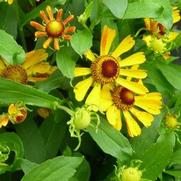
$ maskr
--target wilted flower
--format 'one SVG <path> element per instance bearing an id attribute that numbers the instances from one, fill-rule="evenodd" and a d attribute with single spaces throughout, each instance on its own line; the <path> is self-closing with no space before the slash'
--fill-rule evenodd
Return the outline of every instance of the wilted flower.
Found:
<path id="1" fill-rule="evenodd" d="M 35 37 L 39 38 L 44 36 L 49 38 L 43 43 L 43 48 L 47 49 L 52 41 L 54 42 L 54 48 L 55 50 L 59 50 L 59 43 L 60 39 L 67 40 L 69 41 L 71 39 L 71 35 L 68 33 L 72 33 L 75 32 L 76 27 L 74 26 L 70 26 L 66 27 L 68 23 L 72 21 L 74 18 L 74 16 L 73 15 L 69 15 L 65 20 L 62 20 L 63 9 L 59 9 L 57 13 L 56 18 L 55 19 L 53 15 L 52 8 L 49 6 L 47 6 L 46 9 L 47 15 L 48 13 L 48 18 L 47 16 L 45 12 L 45 11 L 40 11 L 40 16 L 43 21 L 45 24 L 42 25 L 34 21 L 31 21 L 30 24 L 39 31 L 35 32 Z"/>

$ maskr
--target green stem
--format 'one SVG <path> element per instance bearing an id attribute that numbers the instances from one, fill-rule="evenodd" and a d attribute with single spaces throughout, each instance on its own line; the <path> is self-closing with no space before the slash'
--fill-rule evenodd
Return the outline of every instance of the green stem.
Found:
<path id="1" fill-rule="evenodd" d="M 71 116 L 73 116 L 74 112 L 70 109 L 67 107 L 61 105 L 57 105 L 58 108 L 66 112 Z"/>

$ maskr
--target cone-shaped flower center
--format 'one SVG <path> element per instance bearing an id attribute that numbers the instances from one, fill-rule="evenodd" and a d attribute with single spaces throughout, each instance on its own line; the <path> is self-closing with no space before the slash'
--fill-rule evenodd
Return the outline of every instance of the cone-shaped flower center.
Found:
<path id="1" fill-rule="evenodd" d="M 95 81 L 100 83 L 103 84 L 110 83 L 114 81 L 119 75 L 119 65 L 118 61 L 114 58 L 110 56 L 101 56 L 103 57 L 99 57 L 92 63 L 91 68 L 93 77 Z"/>
<path id="2" fill-rule="evenodd" d="M 26 84 L 28 80 L 28 77 L 25 69 L 20 65 L 9 65 L 9 67 L 8 65 L 6 69 L 4 69 L 4 71 L 2 73 L 2 77 L 12 80 L 22 83 Z"/>
<path id="3" fill-rule="evenodd" d="M 59 22 L 55 20 L 51 21 L 46 25 L 46 30 L 47 34 L 51 37 L 57 37 L 61 36 L 64 30 L 64 26 L 63 23 Z"/>
<path id="4" fill-rule="evenodd" d="M 114 103 L 118 109 L 127 110 L 134 104 L 134 93 L 131 91 L 127 89 L 120 86 L 118 87 L 117 87 L 113 90 L 112 94 L 112 98 Z"/>

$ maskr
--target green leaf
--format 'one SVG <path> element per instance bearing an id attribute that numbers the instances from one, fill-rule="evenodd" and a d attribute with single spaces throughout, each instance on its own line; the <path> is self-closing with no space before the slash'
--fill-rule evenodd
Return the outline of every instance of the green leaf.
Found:
<path id="1" fill-rule="evenodd" d="M 101 117 L 101 122 L 97 131 L 96 133 L 96 125 L 93 121 L 92 124 L 95 126 L 93 127 L 91 126 L 87 128 L 89 133 L 94 140 L 104 152 L 111 155 L 116 158 L 120 160 L 125 160 L 129 158 L 132 154 L 132 149 L 127 138 L 122 135 L 121 133 L 116 130 L 111 126 L 107 123 L 107 121 L 102 118 Z"/>
<path id="2" fill-rule="evenodd" d="M 6 63 L 13 64 L 19 64 L 23 62 L 25 58 L 25 53 L 22 47 L 19 45 L 17 43 L 13 38 L 12 36 L 7 33 L 3 30 L 0 30 L 0 56 L 1 56 L 8 62 Z"/>
<path id="3" fill-rule="evenodd" d="M 76 61 L 72 59 L 72 57 L 70 55 L 67 50 L 69 49 L 66 48 L 62 48 L 57 52 L 56 57 L 56 59 L 57 65 L 59 69 L 62 73 L 62 74 L 68 78 L 70 78 L 70 79 L 74 77 L 74 72 Z"/>
<path id="4" fill-rule="evenodd" d="M 169 171 L 164 171 L 164 172 L 177 178 L 180 178 L 181 180 L 181 170 L 167 170 Z"/>
<path id="5" fill-rule="evenodd" d="M 67 181 L 75 174 L 76 170 L 77 167 L 82 163 L 83 159 L 84 158 L 78 157 L 68 157 L 60 156 L 53 159 L 48 160 L 44 162 L 30 171 L 29 173 L 22 178 L 22 181 L 59 181 L 61 178 L 61 181 Z"/>
<path id="6" fill-rule="evenodd" d="M 163 63 L 159 62 L 161 63 L 157 63 L 157 66 L 158 68 L 170 84 L 175 88 L 179 90 L 181 90 L 181 83 L 180 85 L 181 79 L 181 66 L 179 65 L 167 64 Z"/>
<path id="7" fill-rule="evenodd" d="M 181 164 L 181 148 L 175 151 L 171 160 L 171 164 Z"/>
<path id="8" fill-rule="evenodd" d="M 13 7 L 14 6 L 8 6 L 10 5 L 3 3 L 5 4 L 1 4 L 0 9 L 0 20 L 1 18 L 0 25 L 0 29 L 2 29 L 6 31 L 6 32 L 10 34 L 15 38 L 16 38 L 17 34 L 17 22 L 16 13 Z"/>
<path id="9" fill-rule="evenodd" d="M 24 122 L 18 125 L 16 125 L 16 130 L 18 134 L 23 142 L 25 151 L 25 158 L 33 162 L 40 163 L 45 160 L 46 154 L 45 144 L 42 136 L 40 131 L 38 127 L 30 115 L 29 115 L 28 119 Z"/>
<path id="10" fill-rule="evenodd" d="M 143 173 L 143 178 L 146 178 L 152 180 L 156 180 L 156 179 L 161 173 L 163 169 L 164 169 L 171 159 L 173 152 L 173 148 L 175 144 L 175 134 L 172 132 L 168 132 L 170 133 L 166 133 L 160 136 L 157 141 L 151 148 L 147 150 L 141 159 L 143 162 L 141 167 L 145 170 Z"/>
<path id="11" fill-rule="evenodd" d="M 91 32 L 89 30 L 85 29 L 86 30 L 78 30 L 77 33 L 75 33 L 72 37 L 71 42 L 70 40 L 71 44 L 71 45 L 73 48 L 80 56 L 90 49 L 92 45 L 92 37 L 93 39 Z"/>
<path id="12" fill-rule="evenodd" d="M 144 0 L 140 1 L 136 1 L 131 3 L 129 3 L 124 16 L 123 18 L 126 19 L 144 18 L 155 18 L 159 16 L 159 14 L 161 14 L 162 13 L 160 4 L 156 3 L 158 2 L 153 2 L 153 0 Z"/>
<path id="13" fill-rule="evenodd" d="M 120 0 L 122 1 L 118 0 L 112 0 L 114 1 L 107 0 L 103 0 L 103 2 L 110 10 L 113 14 L 114 15 L 118 18 L 122 18 L 126 10 L 128 4 L 128 0 Z"/>
<path id="14" fill-rule="evenodd" d="M 1 89 L 0 98 L 0 102 L 6 104 L 8 104 L 16 102 L 21 101 L 28 105 L 32 105 L 36 106 L 49 108 L 52 109 L 56 109 L 58 104 L 60 104 L 60 99 L 57 98 L 48 94 L 45 92 L 41 91 L 29 86 L 25 85 L 9 80 L 2 78 L 0 78 L 0 91 Z M 6 100 L 5 98 L 6 96 Z"/>

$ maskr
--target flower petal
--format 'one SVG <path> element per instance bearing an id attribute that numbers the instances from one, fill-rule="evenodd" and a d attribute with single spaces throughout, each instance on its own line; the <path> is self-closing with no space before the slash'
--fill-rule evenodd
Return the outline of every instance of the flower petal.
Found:
<path id="1" fill-rule="evenodd" d="M 151 46 L 151 42 L 153 38 L 151 35 L 145 35 L 147 36 L 143 36 L 143 42 L 144 40 L 146 44 L 149 48 Z"/>
<path id="2" fill-rule="evenodd" d="M 121 42 L 115 50 L 113 51 L 112 56 L 116 58 L 120 56 L 122 54 L 130 50 L 135 44 L 135 41 L 130 35 L 128 36 L 121 41 Z"/>
<path id="3" fill-rule="evenodd" d="M 180 13 L 180 9 L 179 11 L 178 7 L 173 7 L 172 13 L 173 23 L 174 24 L 180 21 L 181 18 Z"/>
<path id="4" fill-rule="evenodd" d="M 108 27 L 109 26 L 104 26 L 101 38 L 100 52 L 100 56 L 105 55 L 107 55 L 109 52 L 111 46 L 116 34 L 116 31 L 115 30 Z"/>
<path id="5" fill-rule="evenodd" d="M 47 49 L 50 45 L 50 44 L 53 40 L 52 36 L 51 38 L 50 36 L 48 39 L 44 41 L 43 46 L 44 49 Z"/>
<path id="6" fill-rule="evenodd" d="M 137 109 L 132 107 L 130 110 L 133 115 L 136 116 L 137 119 L 142 123 L 143 123 L 144 126 L 147 127 L 151 126 L 152 121 L 153 123 L 154 117 L 152 115 L 144 111 L 141 111 Z"/>
<path id="7" fill-rule="evenodd" d="M 91 85 L 92 85 L 93 81 L 92 77 L 90 77 L 86 79 L 82 81 L 81 81 L 75 85 L 74 89 L 75 97 L 77 101 L 82 101 L 84 98 L 87 92 Z"/>
<path id="8" fill-rule="evenodd" d="M 138 124 L 131 115 L 128 111 L 123 111 L 123 115 L 124 114 L 127 127 L 129 136 L 131 137 L 138 136 L 141 134 L 141 130 L 139 125 Z"/>
<path id="9" fill-rule="evenodd" d="M 83 76 L 91 74 L 91 69 L 90 68 L 80 67 L 76 67 L 74 71 L 74 77 L 76 77 Z"/>
<path id="10" fill-rule="evenodd" d="M 127 76 L 134 78 L 142 79 L 147 77 L 147 73 L 143 70 L 139 70 L 125 69 L 120 69 L 120 75 Z"/>
<path id="11" fill-rule="evenodd" d="M 117 78 L 116 82 L 120 85 L 134 92 L 134 93 L 141 94 L 146 94 L 148 91 L 148 89 L 142 85 L 137 82 L 133 82 L 128 80 L 126 80 L 122 78 Z"/>
<path id="12" fill-rule="evenodd" d="M 91 91 L 87 98 L 85 104 L 86 102 L 86 105 L 93 106 L 98 109 L 96 109 L 97 111 L 99 108 L 100 98 L 101 88 L 101 84 L 99 83 L 95 83 L 92 90 Z"/>
<path id="13" fill-rule="evenodd" d="M 119 108 L 118 110 L 117 107 L 115 105 L 111 105 L 113 106 L 110 106 L 106 113 L 106 116 L 108 121 L 112 126 L 118 130 L 121 130 L 122 126 L 121 115 Z"/>
<path id="14" fill-rule="evenodd" d="M 135 53 L 132 55 L 124 59 L 119 61 L 120 68 L 121 67 L 136 65 L 144 63 L 146 60 L 144 53 L 145 52 L 138 52 L 136 53 Z"/>
<path id="15" fill-rule="evenodd" d="M 111 91 L 110 93 L 111 86 L 109 84 L 105 84 L 105 86 L 104 84 L 101 90 L 100 106 L 100 111 L 105 111 L 113 104 L 112 100 Z"/>
<path id="16" fill-rule="evenodd" d="M 27 53 L 26 52 L 26 57 L 24 63 L 22 65 L 24 69 L 28 69 L 30 67 L 43 61 L 47 59 L 48 57 L 48 53 L 45 52 L 45 50 L 41 49 L 37 50 L 31 51 Z"/>
<path id="17" fill-rule="evenodd" d="M 150 30 L 150 20 L 151 22 L 150 18 L 145 18 L 144 20 L 145 26 L 147 30 Z"/>
<path id="18" fill-rule="evenodd" d="M 5 62 L 4 63 L 3 59 L 0 58 L 0 76 L 2 72 L 6 67 Z"/>
<path id="19" fill-rule="evenodd" d="M 168 37 L 166 38 L 169 38 L 164 41 L 168 42 L 171 42 L 175 40 L 180 33 L 178 32 L 169 32 Z"/>
<path id="20" fill-rule="evenodd" d="M 91 50 L 88 50 L 88 51 L 84 53 L 85 57 L 91 61 L 94 61 L 96 59 L 95 56 Z"/>
<path id="21" fill-rule="evenodd" d="M 51 7 L 49 6 L 47 6 L 46 9 L 48 15 L 50 20 L 54 20 L 53 12 Z"/>

